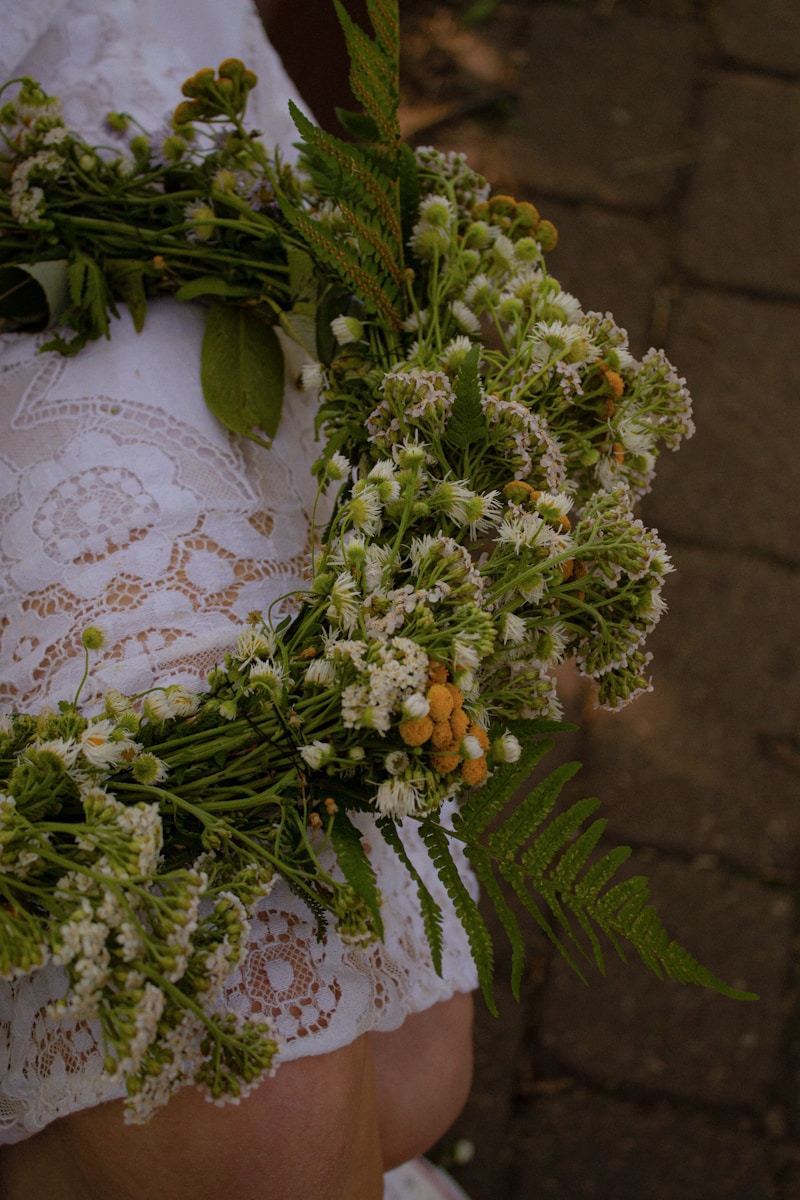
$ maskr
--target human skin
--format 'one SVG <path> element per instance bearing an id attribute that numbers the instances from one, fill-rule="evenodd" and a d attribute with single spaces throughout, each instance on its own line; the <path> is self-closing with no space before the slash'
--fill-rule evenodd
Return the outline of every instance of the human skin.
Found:
<path id="1" fill-rule="evenodd" d="M 146 1126 L 124 1125 L 121 1101 L 95 1106 L 52 1123 L 36 1136 L 0 1150 L 0 1195 L 5 1200 L 173 1200 L 306 1200 L 382 1200 L 382 1172 L 427 1150 L 448 1128 L 467 1099 L 472 1073 L 472 997 L 460 994 L 423 1012 L 411 1015 L 397 1032 L 366 1034 L 341 1050 L 286 1063 L 239 1105 L 212 1106 L 194 1089 L 184 1089 Z"/>

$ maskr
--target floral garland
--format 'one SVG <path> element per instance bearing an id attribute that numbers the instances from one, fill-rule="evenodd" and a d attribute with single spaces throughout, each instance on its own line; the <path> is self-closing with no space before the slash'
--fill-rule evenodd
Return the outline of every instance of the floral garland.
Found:
<path id="1" fill-rule="evenodd" d="M 649 688 L 647 637 L 663 613 L 662 586 L 671 568 L 663 543 L 633 513 L 649 487 L 660 447 L 674 448 L 693 431 L 688 391 L 660 350 L 636 361 L 612 316 L 588 312 L 548 274 L 543 256 L 557 235 L 531 204 L 495 195 L 460 155 L 399 147 L 389 101 L 354 81 L 367 115 L 349 119 L 373 148 L 339 142 L 296 115 L 306 154 L 299 173 L 268 154 L 242 123 L 253 74 L 232 59 L 189 80 L 169 134 L 159 140 L 137 132 L 124 155 L 100 151 L 63 126 L 57 102 L 26 78 L 0 112 L 6 180 L 0 195 L 0 278 L 16 290 L 2 311 L 27 328 L 58 316 L 75 334 L 56 333 L 50 345 L 69 354 L 110 329 L 115 299 L 126 299 L 140 323 L 151 293 L 215 299 L 208 321 L 254 321 L 254 363 L 278 322 L 312 352 L 302 385 L 318 390 L 325 449 L 314 470 L 331 512 L 296 616 L 278 623 L 256 612 L 202 694 L 166 684 L 136 698 L 107 693 L 100 713 L 84 714 L 76 697 L 53 712 L 0 715 L 0 976 L 10 980 L 52 961 L 65 968 L 69 989 L 57 1010 L 101 1025 L 110 1076 L 127 1083 L 129 1119 L 143 1121 L 180 1085 L 194 1079 L 216 1100 L 242 1096 L 270 1069 L 277 1045 L 268 1022 L 239 1021 L 220 1004 L 225 982 L 244 954 L 252 909 L 281 877 L 345 940 L 364 945 L 381 936 L 381 896 L 352 814 L 368 813 L 415 879 L 434 964 L 441 962 L 440 912 L 404 851 L 397 824 L 414 820 L 469 936 L 485 995 L 491 1005 L 492 940 L 449 852 L 460 841 L 515 946 L 515 984 L 521 979 L 522 935 L 498 883 L 506 881 L 576 967 L 582 954 L 603 963 L 598 935 L 627 940 L 654 971 L 734 993 L 667 938 L 649 904 L 645 879 L 610 882 L 628 852 L 622 847 L 590 860 L 604 828 L 589 800 L 553 814 L 560 790 L 576 767 L 559 768 L 514 804 L 511 798 L 552 743 L 543 735 L 561 726 L 553 669 L 572 657 L 604 706 L 616 710 Z M 234 429 L 275 428 L 280 372 L 267 387 L 268 406 L 256 413 L 220 393 L 212 373 L 203 378 L 210 404 Z M 371 40 L 344 19 L 348 42 L 386 67 L 397 52 L 387 34 Z M 64 273 L 67 303 L 52 311 L 54 288 L 42 266 Z M 450 828 L 440 822 L 441 805 L 454 796 L 463 803 Z M 100 630 L 84 632 L 87 661 L 103 642 Z M 110 122 L 120 132 L 131 122 L 117 113 Z M 148 223 L 131 220 L 146 205 Z"/>

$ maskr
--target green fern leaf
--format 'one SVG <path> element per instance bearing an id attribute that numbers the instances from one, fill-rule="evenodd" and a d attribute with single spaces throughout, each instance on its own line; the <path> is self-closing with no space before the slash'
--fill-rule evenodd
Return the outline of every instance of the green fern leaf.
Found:
<path id="1" fill-rule="evenodd" d="M 523 748 L 521 757 L 517 763 L 497 772 L 480 788 L 472 792 L 463 804 L 460 812 L 454 817 L 454 827 L 464 839 L 471 842 L 487 829 L 506 807 L 511 796 L 524 785 L 538 763 L 553 746 L 552 739 L 532 740 L 524 735 L 521 739 Z"/>
<path id="2" fill-rule="evenodd" d="M 454 386 L 455 398 L 445 432 L 445 442 L 464 451 L 474 443 L 484 444 L 488 437 L 488 428 L 486 418 L 481 405 L 481 382 L 478 367 L 482 347 L 476 344 L 472 346 L 462 362 Z"/>
<path id="3" fill-rule="evenodd" d="M 399 15 L 399 5 L 397 0 L 367 0 L 367 11 L 378 41 L 387 57 L 392 60 L 397 60 L 399 53 L 400 30 Z"/>
<path id="4" fill-rule="evenodd" d="M 521 861 L 524 868 L 531 877 L 542 877 L 555 857 L 589 816 L 599 808 L 599 800 L 591 798 L 576 802 L 553 819 L 531 847 L 522 856 Z M 548 777 L 546 792 L 551 796 L 558 780 L 565 768 L 560 768 Z M 573 882 L 574 874 L 567 875 L 566 870 L 562 868 L 561 879 L 568 887 Z M 572 767 L 578 770 L 578 764 L 566 764 L 567 768 Z M 557 884 L 556 871 L 550 881 Z M 565 866 L 562 857 L 561 867 Z"/>
<path id="5" fill-rule="evenodd" d="M 331 269 L 346 288 L 356 293 L 366 309 L 376 313 L 395 329 L 400 329 L 403 319 L 392 296 L 387 293 L 382 284 L 343 242 L 335 240 L 324 226 L 293 207 L 290 202 L 279 196 L 279 203 L 286 218 L 298 231 L 318 261 L 322 261 Z"/>
<path id="6" fill-rule="evenodd" d="M 557 768 L 521 799 L 514 812 L 508 817 L 500 828 L 490 835 L 489 846 L 500 857 L 514 856 L 553 809 L 565 784 L 579 769 L 579 763 L 568 763 Z"/>
<path id="7" fill-rule="evenodd" d="M 467 851 L 467 856 L 474 870 L 484 893 L 492 905 L 508 937 L 512 951 L 511 980 L 512 992 L 515 998 L 519 999 L 526 954 L 525 942 L 518 922 L 494 874 L 490 853 L 482 847 L 470 846 Z"/>
<path id="8" fill-rule="evenodd" d="M 371 4 L 368 12 L 377 36 L 374 41 L 352 20 L 340 0 L 333 0 L 344 33 L 351 65 L 350 76 L 351 91 L 378 129 L 383 145 L 394 148 L 400 143 L 401 134 L 398 117 L 399 101 L 399 74 L 397 34 L 398 18 L 397 4 Z"/>
<path id="9" fill-rule="evenodd" d="M 428 819 L 422 818 L 419 825 L 419 832 L 441 881 L 453 903 L 456 912 L 466 932 L 478 973 L 479 981 L 487 1007 L 496 1016 L 497 1012 L 493 994 L 493 971 L 494 959 L 492 939 L 484 920 L 473 898 L 466 887 L 452 858 L 448 833 L 441 827 Z"/>
<path id="10" fill-rule="evenodd" d="M 441 977 L 442 969 L 443 939 L 442 927 L 443 919 L 442 910 L 433 898 L 410 858 L 399 834 L 396 824 L 390 818 L 377 821 L 378 827 L 386 842 L 396 854 L 416 885 L 421 914 L 434 968 Z"/>
<path id="11" fill-rule="evenodd" d="M 377 884 L 375 872 L 363 846 L 361 834 L 343 809 L 339 808 L 331 827 L 331 839 L 337 859 L 347 881 L 365 902 L 375 922 L 375 927 L 379 936 L 383 937 L 383 925 L 381 917 L 381 897 Z"/>

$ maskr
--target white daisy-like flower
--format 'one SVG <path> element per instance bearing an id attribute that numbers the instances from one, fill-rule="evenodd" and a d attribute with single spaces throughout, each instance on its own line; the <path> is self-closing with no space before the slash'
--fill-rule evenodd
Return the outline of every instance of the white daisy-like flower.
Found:
<path id="1" fill-rule="evenodd" d="M 140 747 L 129 738 L 115 736 L 119 729 L 113 720 L 101 719 L 92 722 L 80 736 L 80 748 L 84 756 L 91 765 L 100 768 L 111 766 L 134 757 Z"/>
<path id="2" fill-rule="evenodd" d="M 319 362 L 311 362 L 303 365 L 300 372 L 300 382 L 301 390 L 305 392 L 313 392 L 318 390 L 324 385 L 325 381 L 323 364 Z"/>
<path id="3" fill-rule="evenodd" d="M 315 740 L 312 744 L 300 747 L 299 752 L 304 762 L 308 765 L 311 770 L 318 770 L 333 757 L 332 747 L 330 743 L 319 740 Z"/>
<path id="4" fill-rule="evenodd" d="M 416 332 L 422 329 L 425 325 L 428 319 L 428 312 L 426 308 L 412 313 L 402 322 L 402 328 L 404 332 Z"/>
<path id="5" fill-rule="evenodd" d="M 418 788 L 411 783 L 397 778 L 392 778 L 382 782 L 379 787 L 375 799 L 376 805 L 381 814 L 401 819 L 418 811 L 420 800 L 420 793 Z"/>
<path id="6" fill-rule="evenodd" d="M 460 327 L 468 334 L 478 334 L 481 328 L 479 319 L 473 310 L 463 300 L 458 299 L 451 301 L 450 309 L 453 316 Z"/>
<path id="7" fill-rule="evenodd" d="M 306 670 L 304 679 L 306 684 L 327 687 L 331 686 L 335 682 L 336 676 L 336 670 L 334 664 L 329 660 L 322 658 L 311 660 Z"/>
<path id="8" fill-rule="evenodd" d="M 329 595 L 329 606 L 327 610 L 328 618 L 331 622 L 351 631 L 357 626 L 362 599 L 355 581 L 348 572 L 341 572 L 337 577 L 332 586 Z"/>
<path id="9" fill-rule="evenodd" d="M 331 329 L 339 345 L 346 345 L 361 341 L 364 336 L 364 325 L 357 317 L 340 315 L 330 322 Z"/>
<path id="10" fill-rule="evenodd" d="M 515 763 L 520 759 L 522 751 L 521 742 L 508 730 L 493 742 L 491 749 L 492 757 L 496 762 Z"/>

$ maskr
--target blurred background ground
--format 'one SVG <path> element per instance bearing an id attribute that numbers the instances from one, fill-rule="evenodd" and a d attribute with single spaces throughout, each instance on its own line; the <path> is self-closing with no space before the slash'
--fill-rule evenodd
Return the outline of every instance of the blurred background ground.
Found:
<path id="1" fill-rule="evenodd" d="M 655 691 L 618 716 L 597 713 L 581 686 L 569 686 L 569 711 L 582 725 L 561 750 L 585 763 L 571 794 L 600 796 L 611 841 L 632 845 L 634 867 L 649 875 L 658 911 L 674 936 L 727 982 L 759 992 L 759 1002 L 746 1004 L 655 980 L 639 965 L 616 964 L 587 987 L 529 929 L 529 957 L 519 1003 L 508 994 L 508 957 L 499 938 L 498 1017 L 478 1016 L 476 1086 L 464 1116 L 437 1152 L 447 1161 L 460 1138 L 475 1144 L 474 1158 L 452 1170 L 474 1200 L 678 1200 L 800 1200 L 800 1009 L 797 990 L 800 743 L 800 551 L 798 547 L 800 399 L 800 4 L 787 0 L 401 0 L 404 131 L 411 141 L 460 151 L 501 190 L 535 202 L 561 233 L 548 269 L 590 309 L 610 310 L 629 332 L 634 353 L 663 346 L 695 394 L 697 434 L 677 455 L 666 456 L 641 514 L 666 539 L 677 569 L 667 589 L 671 611 L 652 640 Z M 301 5 L 286 3 L 275 35 L 289 64 L 308 55 L 308 20 L 300 39 Z M 303 90 L 324 121 L 331 102 L 349 103 L 318 55 Z M 313 45 L 332 46 L 322 0 L 316 0 Z"/>

